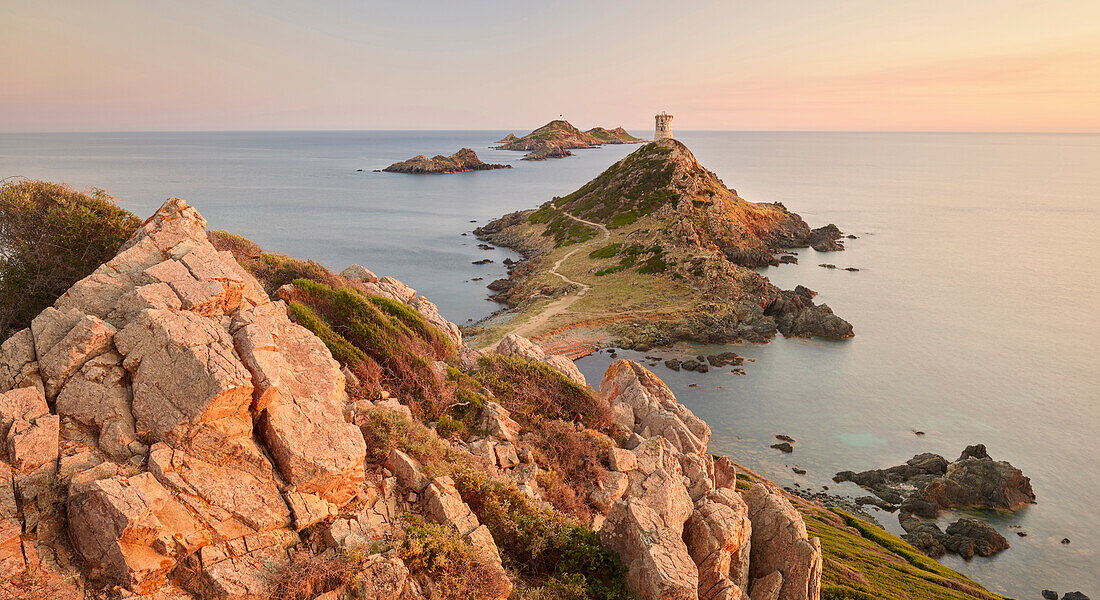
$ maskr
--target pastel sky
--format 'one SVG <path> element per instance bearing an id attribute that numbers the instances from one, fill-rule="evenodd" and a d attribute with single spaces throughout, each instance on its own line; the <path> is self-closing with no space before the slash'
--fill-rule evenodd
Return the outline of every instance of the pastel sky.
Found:
<path id="1" fill-rule="evenodd" d="M 581 127 L 622 125 L 643 131 L 652 128 L 652 115 L 663 109 L 676 115 L 676 127 L 684 129 L 784 130 L 1100 131 L 1100 0 L 731 0 L 708 2 L 582 0 L 555 2 L 406 1 L 402 2 L 255 0 L 3 0 L 0 5 L 0 131 L 299 129 L 530 129 L 561 113 Z"/>

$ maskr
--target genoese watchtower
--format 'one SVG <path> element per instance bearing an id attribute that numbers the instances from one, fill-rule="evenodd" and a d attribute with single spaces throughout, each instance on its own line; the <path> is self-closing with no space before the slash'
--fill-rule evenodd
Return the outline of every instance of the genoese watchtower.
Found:
<path id="1" fill-rule="evenodd" d="M 656 124 L 653 141 L 658 142 L 662 140 L 673 138 L 671 123 L 673 116 L 662 111 L 662 113 L 655 115 Z"/>

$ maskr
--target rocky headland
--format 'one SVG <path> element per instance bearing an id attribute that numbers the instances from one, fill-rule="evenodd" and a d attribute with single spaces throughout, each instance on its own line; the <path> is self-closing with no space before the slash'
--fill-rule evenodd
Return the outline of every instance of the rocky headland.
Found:
<path id="1" fill-rule="evenodd" d="M 538 209 L 509 214 L 474 231 L 481 238 L 521 252 L 527 258 L 511 268 L 509 281 L 495 283 L 496 299 L 512 309 L 503 317 L 495 317 L 467 330 L 482 343 L 490 344 L 512 329 L 573 356 L 607 344 L 640 350 L 682 341 L 717 343 L 736 341 L 764 342 L 777 334 L 845 339 L 854 335 L 852 326 L 813 298 L 817 293 L 803 286 L 782 291 L 753 269 L 797 260 L 792 249 L 820 247 L 820 251 L 840 250 L 841 231 L 832 224 L 815 230 L 780 204 L 747 202 L 701 165 L 683 143 L 669 139 L 644 145 L 571 194 L 551 200 Z"/>
<path id="2" fill-rule="evenodd" d="M 501 149 L 528 152 L 524 160 L 544 160 L 548 158 L 560 158 L 572 155 L 571 149 L 593 148 L 606 144 L 627 144 L 640 143 L 644 141 L 629 134 L 622 128 L 608 129 L 597 127 L 583 132 L 565 120 L 554 120 L 522 137 L 511 134 L 499 141 Z"/>
<path id="3" fill-rule="evenodd" d="M 113 258 L 85 277 L 0 346 L 0 527 L 0 598 L 173 600 L 374 600 L 483 599 L 812 600 L 847 597 L 999 599 L 959 574 L 923 558 L 902 541 L 847 514 L 790 495 L 729 459 L 708 453 L 709 429 L 652 373 L 628 359 L 613 363 L 593 390 L 571 361 L 513 334 L 485 353 L 471 348 L 432 303 L 401 282 L 354 265 L 338 275 L 315 263 L 269 253 L 233 234 L 205 231 L 205 220 L 182 200 L 171 199 L 136 231 Z"/>
<path id="4" fill-rule="evenodd" d="M 472 149 L 462 148 L 454 154 L 449 156 L 438 155 L 431 158 L 421 155 L 416 156 L 407 160 L 392 164 L 382 170 L 386 172 L 417 174 L 442 174 L 512 168 L 511 165 L 486 163 L 480 160 Z"/>
<path id="5" fill-rule="evenodd" d="M 834 481 L 855 483 L 871 491 L 881 500 L 880 505 L 889 510 L 899 510 L 899 522 L 906 532 L 905 539 L 931 556 L 937 557 L 951 551 L 969 559 L 974 555 L 987 556 L 1010 547 L 1008 541 L 984 521 L 970 518 L 958 519 L 943 530 L 933 521 L 945 511 L 957 508 L 969 508 L 1013 510 L 1036 501 L 1028 476 L 1006 461 L 994 461 L 988 454 L 984 445 L 978 444 L 966 448 L 957 460 L 951 462 L 937 454 L 925 453 L 914 456 L 904 464 L 888 468 L 858 472 L 846 471 L 835 474 Z"/>

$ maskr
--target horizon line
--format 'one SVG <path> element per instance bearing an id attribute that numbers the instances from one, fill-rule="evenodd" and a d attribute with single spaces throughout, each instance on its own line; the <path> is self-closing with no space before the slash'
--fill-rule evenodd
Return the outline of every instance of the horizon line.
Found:
<path id="1" fill-rule="evenodd" d="M 28 130 L 0 131 L 0 135 L 98 134 L 180 133 L 268 133 L 365 132 L 493 132 L 505 131 L 514 133 L 523 129 L 515 128 L 469 129 L 450 128 L 432 129 L 387 128 L 369 129 L 317 128 L 319 129 L 116 129 L 94 130 Z M 718 133 L 870 133 L 893 134 L 980 134 L 1095 135 L 1100 134 L 1100 130 L 937 130 L 845 129 L 676 129 L 683 132 Z M 643 128 L 627 128 L 623 129 L 643 130 Z"/>

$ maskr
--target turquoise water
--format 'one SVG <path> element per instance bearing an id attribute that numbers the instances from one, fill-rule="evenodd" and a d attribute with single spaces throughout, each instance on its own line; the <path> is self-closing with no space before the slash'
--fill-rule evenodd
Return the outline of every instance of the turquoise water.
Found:
<path id="1" fill-rule="evenodd" d="M 746 363 L 743 377 L 719 369 L 702 376 L 653 367 L 684 402 L 713 427 L 711 447 L 785 484 L 864 496 L 855 486 L 830 482 L 833 472 L 896 465 L 918 452 L 936 452 L 953 459 L 968 443 L 986 443 L 993 458 L 1009 460 L 1030 476 L 1039 502 L 1018 512 L 987 515 L 1013 546 L 991 559 L 944 559 L 992 590 L 1033 599 L 1044 588 L 1100 595 L 1100 465 L 1094 443 L 1100 428 L 1100 242 L 1100 135 L 1077 135 L 676 132 L 706 166 L 749 201 L 781 201 L 816 227 L 831 222 L 860 237 L 838 254 L 800 250 L 800 263 L 761 271 L 782 287 L 804 284 L 855 326 L 857 337 L 845 342 L 786 340 L 732 348 L 756 362 Z M 519 161 L 520 154 L 486 149 L 505 132 L 361 132 L 0 135 L 0 176 L 19 175 L 108 188 L 137 214 L 148 215 L 171 194 L 189 199 L 216 228 L 231 229 L 273 250 L 314 258 L 337 270 L 354 261 L 404 280 L 438 303 L 444 314 L 460 324 L 496 309 L 485 297 L 484 284 L 503 274 L 504 250 L 482 251 L 466 232 L 488 219 L 569 193 L 635 147 L 614 146 L 578 152 L 574 158 L 536 163 Z M 428 177 L 369 172 L 416 154 L 451 153 L 464 145 L 476 149 L 483 160 L 515 164 L 512 170 Z M 599 353 L 578 362 L 594 385 L 610 359 Z M 799 440 L 791 456 L 768 448 L 777 432 Z M 652 355 L 692 355 L 712 349 L 682 347 Z M 819 268 L 821 262 L 861 268 L 857 273 Z M 896 516 L 881 514 L 880 521 L 898 532 Z M 1030 534 L 1022 539 L 1006 527 L 1019 524 Z M 469 263 L 482 257 L 497 261 L 480 267 Z M 801 477 L 789 470 L 795 464 L 808 471 Z"/>

